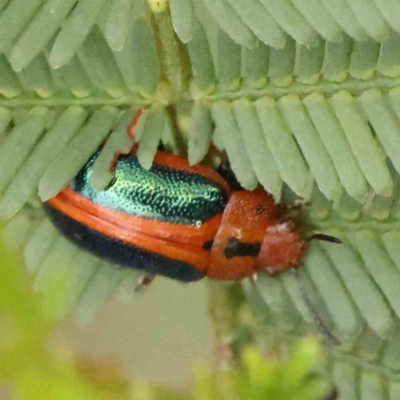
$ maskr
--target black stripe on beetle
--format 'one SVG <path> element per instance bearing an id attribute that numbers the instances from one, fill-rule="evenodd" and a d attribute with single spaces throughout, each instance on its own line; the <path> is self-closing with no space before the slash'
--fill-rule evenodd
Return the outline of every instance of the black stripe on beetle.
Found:
<path id="1" fill-rule="evenodd" d="M 208 240 L 210 241 L 205 242 L 202 247 L 205 250 L 211 250 L 214 242 L 213 240 Z"/>
<path id="2" fill-rule="evenodd" d="M 248 243 L 240 242 L 237 238 L 231 237 L 228 241 L 226 246 L 224 250 L 225 257 L 228 259 L 235 257 L 247 257 L 245 256 L 253 257 L 257 257 L 260 251 L 261 245 L 259 242 L 253 243 Z"/>

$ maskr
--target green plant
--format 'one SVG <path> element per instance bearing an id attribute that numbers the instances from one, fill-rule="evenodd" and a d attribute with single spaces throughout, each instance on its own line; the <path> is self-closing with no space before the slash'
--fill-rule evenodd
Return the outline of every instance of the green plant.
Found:
<path id="1" fill-rule="evenodd" d="M 255 348 L 244 349 L 244 363 L 241 368 L 212 376 L 208 367 L 199 364 L 195 370 L 196 386 L 193 395 L 184 395 L 139 382 L 128 382 L 116 365 L 98 360 L 92 360 L 79 354 L 76 349 L 53 337 L 55 321 L 44 315 L 39 299 L 31 291 L 21 266 L 21 259 L 18 264 L 12 256 L 0 247 L 0 281 L 2 285 L 0 293 L 0 316 L 2 320 L 2 338 L 0 344 L 0 388 L 5 387 L 9 389 L 10 399 L 84 399 L 150 399 L 221 399 L 228 395 L 240 399 L 275 399 L 277 395 L 281 399 L 292 399 L 294 395 L 301 394 L 301 400 L 318 400 L 329 391 L 331 385 L 313 372 L 321 357 L 321 349 L 315 341 L 309 339 L 299 343 L 286 363 L 278 361 L 265 360 Z M 59 293 L 63 286 L 53 282 L 53 293 Z"/>
<path id="2" fill-rule="evenodd" d="M 234 173 L 241 184 L 250 189 L 260 183 L 278 199 L 300 197 L 311 200 L 307 212 L 314 228 L 344 239 L 340 247 L 313 245 L 298 276 L 320 315 L 344 343 L 340 351 L 327 349 L 330 371 L 345 398 L 368 395 L 378 399 L 389 393 L 394 399 L 399 390 L 398 318 L 400 314 L 399 207 L 400 135 L 399 66 L 399 5 L 390 1 L 254 0 L 244 3 L 238 0 L 183 0 L 157 1 L 131 0 L 30 1 L 19 11 L 23 0 L 0 2 L 0 147 L 0 218 L 12 218 L 3 232 L 10 247 L 23 248 L 29 271 L 38 273 L 34 289 L 45 294 L 46 313 L 62 315 L 79 303 L 78 312 L 83 320 L 88 319 L 122 281 L 129 284 L 137 278 L 114 270 L 84 254 L 77 254 L 53 229 L 35 206 L 36 194 L 44 201 L 66 185 L 111 130 L 111 135 L 94 175 L 99 188 L 108 182 L 108 160 L 114 149 L 126 146 L 124 127 L 137 106 L 147 108 L 139 132 L 139 158 L 144 165 L 150 165 L 160 139 L 168 150 L 181 153 L 195 163 L 205 158 L 210 142 L 227 152 Z M 256 288 L 246 282 L 237 291 L 244 291 L 258 325 L 253 332 L 265 346 L 277 342 L 287 343 L 309 330 L 312 319 L 292 274 L 276 278 L 260 277 Z M 54 273 L 60 282 L 70 282 L 59 302 L 53 302 L 50 290 Z M 244 325 L 228 301 L 229 329 Z M 70 267 L 76 258 L 87 266 L 85 272 Z M 226 293 L 224 286 L 216 286 L 212 291 Z M 222 323 L 216 320 L 217 332 Z"/>

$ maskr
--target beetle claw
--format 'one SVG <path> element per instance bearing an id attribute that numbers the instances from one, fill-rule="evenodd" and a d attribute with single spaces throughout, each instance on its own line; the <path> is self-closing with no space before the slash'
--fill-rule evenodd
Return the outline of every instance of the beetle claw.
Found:
<path id="1" fill-rule="evenodd" d="M 144 290 L 152 283 L 156 276 L 155 274 L 149 273 L 145 273 L 139 277 L 136 284 L 134 291 L 137 292 L 143 291 Z"/>
<path id="2" fill-rule="evenodd" d="M 258 273 L 256 272 L 254 273 L 250 276 L 249 277 L 250 280 L 253 285 L 256 285 L 258 277 Z"/>
<path id="3" fill-rule="evenodd" d="M 296 199 L 289 203 L 285 203 L 284 206 L 287 210 L 300 210 L 309 205 L 311 203 L 307 200 L 301 199 Z M 284 205 L 281 203 L 280 203 L 280 204 Z"/>

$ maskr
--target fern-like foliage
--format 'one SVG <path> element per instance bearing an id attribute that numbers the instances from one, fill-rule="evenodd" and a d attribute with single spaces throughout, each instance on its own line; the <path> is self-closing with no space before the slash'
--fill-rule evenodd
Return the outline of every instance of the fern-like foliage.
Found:
<path id="1" fill-rule="evenodd" d="M 67 295 L 54 310 L 47 299 L 49 313 L 61 315 L 75 307 L 82 321 L 86 321 L 122 281 L 132 286 L 139 275 L 124 273 L 76 250 L 56 232 L 35 204 L 37 196 L 46 201 L 69 182 L 106 137 L 110 136 L 93 172 L 93 185 L 100 190 L 110 181 L 108 165 L 114 151 L 131 145 L 125 133 L 126 126 L 139 106 L 145 110 L 136 134 L 139 162 L 149 168 L 160 140 L 169 151 L 187 155 L 193 165 L 206 156 L 211 143 L 227 153 L 233 171 L 243 187 L 253 189 L 260 183 L 279 200 L 299 196 L 311 201 L 308 210 L 313 228 L 344 239 L 343 246 L 313 244 L 298 275 L 319 315 L 344 344 L 339 351 L 331 351 L 329 368 L 346 400 L 354 398 L 395 399 L 400 396 L 399 376 L 400 254 L 398 249 L 400 208 L 399 188 L 400 158 L 400 3 L 387 0 L 172 0 L 168 1 L 138 0 L 12 0 L 0 2 L 0 219 L 10 219 L 3 235 L 11 247 L 23 249 L 28 270 L 37 273 L 35 289 L 46 294 L 57 264 L 60 277 L 68 276 Z M 273 326 L 287 338 L 302 334 L 313 320 L 291 273 L 278 278 L 260 277 L 256 288 L 245 282 L 244 287 L 262 328 Z"/>
<path id="2" fill-rule="evenodd" d="M 33 134 L 19 162 L 17 157 L 0 187 L 3 191 L 35 143 L 49 142 L 48 133 L 67 130 L 66 124 L 76 116 L 63 145 L 48 148 L 47 164 L 74 135 L 90 126 L 87 133 L 105 118 L 103 132 L 96 130 L 97 137 L 75 165 L 75 173 L 96 145 L 116 124 L 119 114 L 133 104 L 176 108 L 178 128 L 189 137 L 189 158 L 192 163 L 199 162 L 207 152 L 211 140 L 226 150 L 239 182 L 250 190 L 259 182 L 279 200 L 283 182 L 300 196 L 309 199 L 314 182 L 328 199 L 338 203 L 344 192 L 363 204 L 370 188 L 380 196 L 391 197 L 393 182 L 385 158 L 390 159 L 396 171 L 400 171 L 400 140 L 398 79 L 400 75 L 399 34 L 380 13 L 373 14 L 381 21 L 382 35 L 373 34 L 372 23 L 364 36 L 350 35 L 335 18 L 330 6 L 322 2 L 313 8 L 326 28 L 335 26 L 331 33 L 322 34 L 303 14 L 312 19 L 302 1 L 293 2 L 287 8 L 256 0 L 241 11 L 240 2 L 220 0 L 205 5 L 171 1 L 171 21 L 166 12 L 147 18 L 149 12 L 142 1 L 80 2 L 50 2 L 30 8 L 29 23 L 4 32 L 4 52 L 0 61 L 0 92 L 3 96 L 0 117 L 2 136 L 9 136 L 3 148 L 9 155 L 10 141 L 20 144 L 15 124 L 21 116 L 12 116 L 8 107 L 28 109 L 26 125 L 42 118 L 42 129 Z M 289 20 L 294 32 L 302 32 L 300 26 L 309 26 L 313 39 L 307 42 L 287 31 L 282 45 L 276 46 L 263 39 L 258 30 L 245 22 L 259 20 L 250 16 L 259 14 L 261 19 L 269 15 L 281 32 Z M 361 14 L 351 1 L 348 17 L 356 15 L 360 21 L 374 10 L 372 2 Z M 257 45 L 233 37 L 230 30 L 248 32 Z M 74 175 L 70 170 L 48 194 L 53 194 Z M 154 153 L 156 137 L 144 146 L 142 152 Z M 2 11 L 1 18 L 6 18 L 12 11 L 13 1 Z M 174 38 L 172 27 L 187 45 L 186 49 Z M 274 12 L 275 7 L 285 13 L 287 20 L 282 20 Z M 40 190 L 43 200 L 48 196 L 45 188 Z M 381 43 L 372 39 L 387 38 Z M 353 20 L 351 26 L 358 26 Z"/>

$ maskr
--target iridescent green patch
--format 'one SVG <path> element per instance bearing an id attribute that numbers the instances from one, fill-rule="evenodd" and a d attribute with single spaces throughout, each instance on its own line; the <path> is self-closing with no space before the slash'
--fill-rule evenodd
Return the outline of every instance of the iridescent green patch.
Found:
<path id="1" fill-rule="evenodd" d="M 72 183 L 71 187 L 94 203 L 113 210 L 136 216 L 167 222 L 198 226 L 223 211 L 227 201 L 227 195 L 222 187 L 216 182 L 203 176 L 186 171 L 174 169 L 163 165 L 155 164 L 148 170 L 141 167 L 136 157 L 131 155 L 120 157 L 115 170 L 115 178 L 103 191 L 97 192 L 93 189 L 90 180 L 94 163 L 98 156 L 99 152 L 91 158 Z"/>

